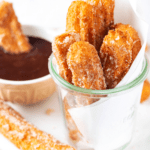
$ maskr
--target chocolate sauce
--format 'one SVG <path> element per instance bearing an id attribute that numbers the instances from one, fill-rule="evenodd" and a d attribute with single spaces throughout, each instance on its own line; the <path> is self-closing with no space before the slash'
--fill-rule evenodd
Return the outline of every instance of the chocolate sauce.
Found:
<path id="1" fill-rule="evenodd" d="M 32 49 L 29 53 L 15 54 L 15 55 L 13 54 L 5 53 L 1 47 L 0 50 L 0 78 L 10 80 L 14 80 L 18 81 L 29 80 L 39 78 L 49 74 L 48 67 L 48 59 L 52 51 L 51 43 L 43 39 L 35 37 L 30 37 L 29 35 L 29 41 L 33 47 Z"/>

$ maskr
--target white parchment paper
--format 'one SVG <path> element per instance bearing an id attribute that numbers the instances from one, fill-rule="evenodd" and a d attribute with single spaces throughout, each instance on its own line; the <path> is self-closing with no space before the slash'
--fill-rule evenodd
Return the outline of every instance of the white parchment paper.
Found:
<path id="1" fill-rule="evenodd" d="M 85 107 L 75 108 L 69 109 L 69 112 L 78 128 L 86 140 L 90 143 L 91 147 L 95 150 L 111 150 L 116 149 L 125 145 L 131 140 L 133 130 L 134 126 L 136 110 L 140 99 L 143 83 L 132 90 L 125 93 L 121 95 L 117 95 L 110 98 L 102 99 L 95 103 Z M 148 25 L 140 18 L 140 14 L 137 14 L 136 9 L 136 0 L 115 0 L 115 23 L 120 23 L 129 24 L 137 30 L 142 43 L 142 47 L 140 51 L 128 72 L 121 82 L 116 86 L 118 87 L 124 85 L 130 82 L 138 76 L 141 72 L 145 49 L 148 30 Z"/>

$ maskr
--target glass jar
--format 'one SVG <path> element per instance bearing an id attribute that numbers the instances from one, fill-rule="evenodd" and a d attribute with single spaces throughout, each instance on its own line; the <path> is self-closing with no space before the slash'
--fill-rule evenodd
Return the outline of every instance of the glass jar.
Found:
<path id="1" fill-rule="evenodd" d="M 87 150 L 91 149 L 96 150 L 121 150 L 125 148 L 130 142 L 132 137 L 135 123 L 137 108 L 140 101 L 143 83 L 147 76 L 149 67 L 148 62 L 146 58 L 144 59 L 142 69 L 140 74 L 131 82 L 123 86 L 112 89 L 106 90 L 93 90 L 81 88 L 73 85 L 69 83 L 59 76 L 58 69 L 55 58 L 52 54 L 49 60 L 49 69 L 52 77 L 56 84 L 57 89 L 59 97 L 59 101 L 62 108 L 65 123 L 68 130 L 68 136 L 74 144 L 75 147 L 80 150 Z"/>

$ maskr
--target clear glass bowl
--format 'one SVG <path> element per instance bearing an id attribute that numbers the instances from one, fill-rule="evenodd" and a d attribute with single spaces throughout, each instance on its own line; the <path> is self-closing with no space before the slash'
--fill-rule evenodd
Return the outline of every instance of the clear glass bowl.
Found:
<path id="1" fill-rule="evenodd" d="M 69 83 L 59 76 L 58 69 L 55 58 L 52 54 L 49 60 L 49 70 L 52 77 L 56 84 L 57 89 L 59 97 L 60 104 L 62 108 L 65 123 L 68 130 L 68 136 L 74 144 L 77 149 L 86 150 L 92 149 L 97 150 L 121 150 L 125 148 L 130 142 L 132 137 L 135 123 L 137 108 L 140 101 L 143 83 L 147 76 L 149 68 L 148 62 L 146 58 L 144 59 L 142 69 L 140 75 L 131 82 L 123 86 L 112 89 L 106 90 L 93 90 L 81 88 L 73 85 Z"/>

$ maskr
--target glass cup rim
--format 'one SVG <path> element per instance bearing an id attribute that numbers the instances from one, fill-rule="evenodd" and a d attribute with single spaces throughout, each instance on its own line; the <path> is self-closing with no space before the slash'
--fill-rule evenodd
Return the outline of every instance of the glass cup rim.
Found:
<path id="1" fill-rule="evenodd" d="M 57 84 L 58 83 L 65 88 L 69 90 L 85 94 L 89 94 L 104 95 L 113 94 L 125 91 L 133 88 L 143 82 L 146 78 L 149 71 L 149 65 L 147 57 L 145 56 L 143 60 L 142 70 L 139 76 L 134 79 L 134 80 L 127 84 L 122 86 L 111 89 L 101 90 L 96 90 L 86 89 L 79 87 L 76 86 L 71 84 L 62 78 L 55 70 L 53 66 L 53 61 L 52 61 L 54 57 L 53 53 L 52 53 L 49 59 L 48 66 L 49 71 L 51 75 L 55 82 L 55 78 L 57 80 Z"/>

